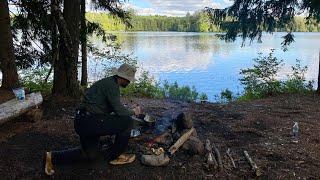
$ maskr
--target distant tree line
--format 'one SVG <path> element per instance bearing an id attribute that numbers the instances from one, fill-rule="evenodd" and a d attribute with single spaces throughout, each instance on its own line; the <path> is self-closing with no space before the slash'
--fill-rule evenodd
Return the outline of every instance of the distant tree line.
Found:
<path id="1" fill-rule="evenodd" d="M 210 19 L 207 13 L 201 12 L 197 12 L 191 16 L 189 12 L 186 16 L 181 17 L 177 17 L 161 16 L 157 15 L 153 16 L 143 16 L 133 15 L 131 21 L 132 27 L 125 26 L 120 19 L 116 17 L 106 13 L 93 13 L 91 12 L 86 14 L 86 18 L 91 21 L 95 22 L 100 23 L 103 28 L 108 31 L 166 31 L 189 32 L 223 32 L 223 28 L 220 28 L 220 25 L 216 25 L 210 22 Z M 288 31 L 292 30 L 294 32 L 320 32 L 320 24 L 313 19 L 308 25 L 305 18 L 300 16 L 296 16 L 292 22 L 288 24 L 279 26 L 276 29 L 276 31 Z M 221 24 L 221 26 L 228 26 L 228 24 Z"/>

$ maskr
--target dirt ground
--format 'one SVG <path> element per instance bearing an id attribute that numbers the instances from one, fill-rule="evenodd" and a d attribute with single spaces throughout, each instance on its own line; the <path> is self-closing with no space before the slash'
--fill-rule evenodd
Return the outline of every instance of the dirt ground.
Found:
<path id="1" fill-rule="evenodd" d="M 139 145 L 143 144 L 144 139 L 130 139 L 130 146 L 133 152 L 137 152 L 138 159 L 132 164 L 120 166 L 113 166 L 105 162 L 99 162 L 92 164 L 81 164 L 65 165 L 56 167 L 56 173 L 54 179 L 189 179 L 320 179 L 320 96 L 310 94 L 308 95 L 284 95 L 255 101 L 225 104 L 195 103 L 190 103 L 168 100 L 138 99 L 125 99 L 127 103 L 138 103 L 144 107 L 144 112 L 159 118 L 169 112 L 174 116 L 179 112 L 188 111 L 193 113 L 194 125 L 201 140 L 209 139 L 216 144 L 222 156 L 224 167 L 223 171 L 213 170 L 206 170 L 205 165 L 205 157 L 198 155 L 190 155 L 180 150 L 172 157 L 168 166 L 164 167 L 148 167 L 141 164 L 137 150 Z M 58 150 L 79 146 L 79 140 L 73 129 L 73 121 L 76 102 L 69 101 L 57 103 L 47 100 L 43 104 L 44 116 L 42 121 L 34 123 L 27 122 L 22 119 L 18 119 L 0 126 L 0 179 L 44 179 L 41 169 L 41 156 L 44 150 Z M 244 149 L 248 151 L 250 155 L 262 171 L 262 177 L 256 178 L 243 153 Z M 292 143 L 292 126 L 294 121 L 298 121 L 300 126 L 299 143 Z M 231 153 L 235 161 L 237 168 L 233 169 L 229 160 L 226 156 L 227 147 L 231 149 Z"/>

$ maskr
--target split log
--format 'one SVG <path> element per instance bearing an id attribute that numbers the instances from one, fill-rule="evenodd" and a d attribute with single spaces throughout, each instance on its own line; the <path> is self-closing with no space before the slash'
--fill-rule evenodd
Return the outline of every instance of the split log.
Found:
<path id="1" fill-rule="evenodd" d="M 191 128 L 188 132 L 184 133 L 176 142 L 175 144 L 170 147 L 169 152 L 171 155 L 175 153 L 189 138 L 191 135 L 195 130 L 195 128 Z"/>
<path id="2" fill-rule="evenodd" d="M 233 158 L 230 153 L 230 148 L 228 148 L 226 152 L 226 153 L 229 158 L 231 162 L 233 167 L 236 168 L 236 166 Z"/>
<path id="3" fill-rule="evenodd" d="M 17 99 L 13 99 L 2 104 L 0 104 L 0 124 L 4 123 L 15 117 L 17 117 L 25 113 L 29 110 L 35 107 L 36 107 L 44 101 L 40 92 L 37 93 L 32 93 L 28 95 L 26 95 L 26 99 L 23 101 L 18 101 Z"/>
<path id="4" fill-rule="evenodd" d="M 258 177 L 262 175 L 261 171 L 260 170 L 256 164 L 249 155 L 247 151 L 244 151 L 245 156 L 246 158 L 249 162 L 252 168 L 255 172 L 256 176 L 258 176 Z"/>
<path id="5" fill-rule="evenodd" d="M 223 165 L 222 160 L 220 153 L 218 149 L 213 142 L 212 145 L 214 149 L 215 153 L 217 157 L 216 156 L 218 163 L 219 169 L 222 170 L 223 169 Z"/>

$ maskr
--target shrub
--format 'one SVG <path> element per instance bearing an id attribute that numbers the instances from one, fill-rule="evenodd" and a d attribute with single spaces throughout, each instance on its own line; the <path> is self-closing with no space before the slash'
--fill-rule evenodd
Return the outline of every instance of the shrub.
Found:
<path id="1" fill-rule="evenodd" d="M 227 102 L 229 102 L 233 100 L 234 98 L 233 92 L 228 89 L 223 90 L 220 94 L 220 97 L 222 101 Z"/>
<path id="2" fill-rule="evenodd" d="M 279 60 L 273 56 L 274 50 L 272 49 L 268 56 L 262 56 L 262 53 L 259 53 L 259 57 L 252 60 L 256 63 L 252 68 L 242 69 L 240 73 L 244 77 L 240 79 L 241 84 L 244 85 L 245 95 L 253 98 L 260 98 L 277 94 L 281 93 L 281 82 L 276 79 L 278 72 L 282 65 L 283 60 Z"/>
<path id="3" fill-rule="evenodd" d="M 203 93 L 202 92 L 199 96 L 199 100 L 202 101 L 207 101 L 208 99 L 208 98 L 207 94 Z"/>
<path id="4" fill-rule="evenodd" d="M 198 93 L 195 88 L 194 86 L 190 88 L 189 86 L 179 86 L 177 82 L 175 82 L 171 84 L 167 81 L 164 81 L 163 86 L 152 77 L 150 77 L 149 73 L 146 71 L 144 71 L 141 76 L 136 82 L 129 84 L 127 88 L 123 88 L 121 89 L 121 93 L 126 96 L 136 96 L 154 98 L 166 98 L 185 101 L 194 101 L 198 100 Z M 201 98 L 207 100 L 207 95 L 203 93 L 202 95 L 201 93 Z"/>
<path id="5" fill-rule="evenodd" d="M 288 75 L 288 79 L 284 84 L 284 91 L 288 93 L 304 93 L 312 91 L 314 81 L 306 81 L 305 76 L 306 71 L 307 73 L 308 67 L 306 66 L 301 67 L 301 62 L 300 60 L 296 60 L 296 65 L 291 67 L 293 72 L 293 74 L 292 75 Z"/>
<path id="6" fill-rule="evenodd" d="M 160 87 L 159 83 L 152 77 L 149 77 L 149 73 L 146 71 L 144 71 L 141 76 L 137 81 L 138 82 L 131 83 L 125 88 L 121 88 L 121 92 L 123 95 L 130 96 L 137 96 L 153 98 L 163 98 L 164 96 L 164 94 Z"/>
<path id="7" fill-rule="evenodd" d="M 172 83 L 174 84 L 169 84 L 168 81 L 165 81 L 162 89 L 165 95 L 165 97 L 172 99 L 187 101 L 196 101 L 198 96 L 198 93 L 193 85 L 191 88 L 188 86 L 181 86 L 180 88 L 177 82 Z"/>
<path id="8" fill-rule="evenodd" d="M 51 90 L 53 85 L 52 78 L 50 77 L 46 80 L 48 74 L 50 70 L 49 69 L 49 68 L 44 67 L 44 68 L 33 70 L 27 70 L 24 72 L 24 76 L 21 78 L 23 84 L 26 89 L 32 92 L 39 91 L 40 91 L 45 94 L 51 93 Z"/>
<path id="9" fill-rule="evenodd" d="M 240 80 L 241 84 L 244 85 L 244 91 L 243 95 L 238 98 L 238 100 L 246 100 L 263 98 L 269 96 L 285 93 L 306 93 L 312 91 L 314 81 L 306 81 L 305 76 L 306 71 L 307 73 L 307 66 L 301 66 L 301 61 L 296 59 L 296 64 L 292 68 L 293 73 L 291 75 L 287 75 L 287 80 L 283 80 L 281 81 L 277 79 L 277 74 L 283 64 L 282 65 L 283 60 L 279 60 L 273 56 L 274 50 L 272 49 L 268 56 L 263 56 L 259 52 L 259 57 L 254 59 L 255 65 L 251 68 L 241 70 L 240 74 L 244 76 Z"/>

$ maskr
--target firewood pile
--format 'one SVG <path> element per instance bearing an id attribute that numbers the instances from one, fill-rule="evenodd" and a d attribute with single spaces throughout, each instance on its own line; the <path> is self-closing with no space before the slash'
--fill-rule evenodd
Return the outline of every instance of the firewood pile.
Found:
<path id="1" fill-rule="evenodd" d="M 232 156 L 231 151 L 229 148 L 224 152 L 220 152 L 220 151 L 214 142 L 212 142 L 207 138 L 204 143 L 198 136 L 197 132 L 193 124 L 192 114 L 185 112 L 184 113 L 180 113 L 177 117 L 172 119 L 170 125 L 166 127 L 164 131 L 151 138 L 147 142 L 140 146 L 141 158 L 142 164 L 149 166 L 165 166 L 169 164 L 172 157 L 177 151 L 182 151 L 189 154 L 194 155 L 199 155 L 203 157 L 204 161 L 203 163 L 205 168 L 209 171 L 222 171 L 226 165 L 226 164 L 230 164 L 232 169 L 238 168 Z M 258 166 L 249 155 L 247 151 L 244 151 L 244 156 L 252 168 L 253 172 L 258 176 L 261 176 L 262 174 Z M 223 162 L 223 160 L 228 160 L 228 162 Z M 157 121 L 166 120 L 164 119 L 160 119 Z"/>

